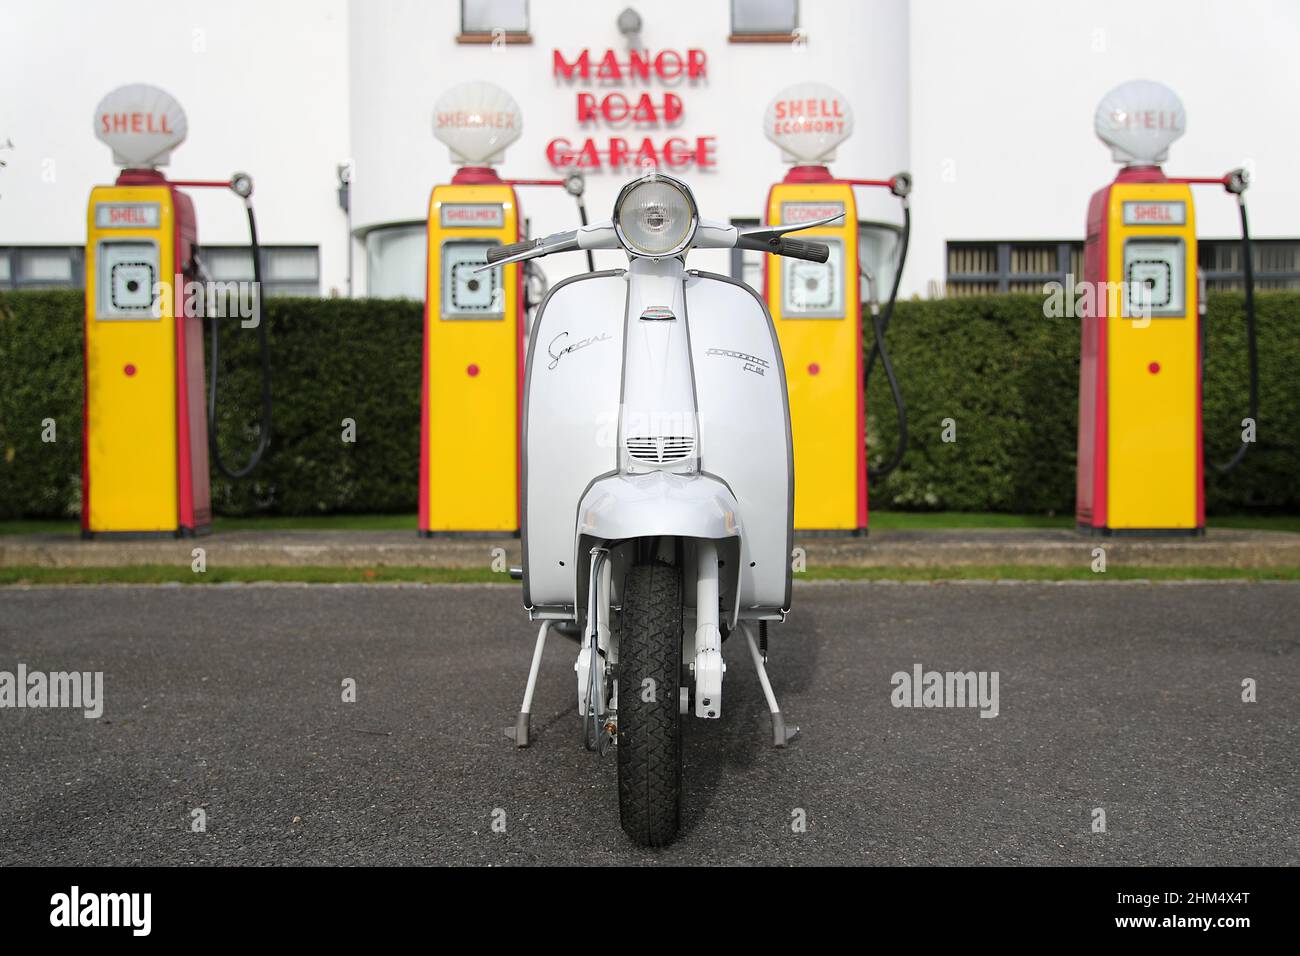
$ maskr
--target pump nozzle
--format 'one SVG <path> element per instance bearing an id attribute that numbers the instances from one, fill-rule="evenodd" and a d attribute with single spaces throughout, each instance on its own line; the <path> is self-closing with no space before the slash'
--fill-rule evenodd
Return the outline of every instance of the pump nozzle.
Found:
<path id="1" fill-rule="evenodd" d="M 1229 171 L 1223 178 L 1223 183 L 1226 190 L 1231 193 L 1239 195 L 1244 194 L 1250 183 L 1250 176 L 1248 171 L 1244 168 L 1239 167 Z"/>

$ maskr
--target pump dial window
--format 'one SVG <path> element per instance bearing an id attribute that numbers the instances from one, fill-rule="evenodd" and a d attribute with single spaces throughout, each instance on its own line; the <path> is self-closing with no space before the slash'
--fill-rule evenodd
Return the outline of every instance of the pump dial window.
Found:
<path id="1" fill-rule="evenodd" d="M 1157 260 L 1136 260 L 1129 266 L 1129 281 L 1134 285 L 1137 302 L 1164 309 L 1169 305 L 1172 293 L 1171 289 L 1172 267 L 1168 262 Z"/>
<path id="2" fill-rule="evenodd" d="M 504 291 L 501 266 L 477 272 L 486 263 L 487 250 L 500 244 L 489 240 L 479 241 L 457 241 L 444 243 L 442 259 L 442 318 L 447 319 L 498 319 L 504 316 Z"/>
<path id="3" fill-rule="evenodd" d="M 152 265 L 147 262 L 124 262 L 113 265 L 111 279 L 111 304 L 115 309 L 126 310 L 147 310 L 151 307 L 154 276 Z"/>
<path id="4" fill-rule="evenodd" d="M 159 254 L 157 245 L 151 241 L 102 240 L 97 244 L 95 285 L 96 318 L 100 320 L 129 320 L 144 321 L 156 319 L 154 307 L 155 288 L 160 281 Z"/>
<path id="5" fill-rule="evenodd" d="M 1185 248 L 1182 240 L 1174 238 L 1143 238 L 1126 240 L 1124 248 L 1124 282 L 1125 316 L 1131 318 L 1154 317 L 1184 317 L 1186 313 L 1185 297 L 1186 277 Z"/>
<path id="6" fill-rule="evenodd" d="M 826 263 L 817 263 L 791 258 L 782 259 L 782 313 L 784 318 L 843 318 L 845 314 L 844 296 L 845 278 L 843 271 L 843 247 L 839 240 L 817 236 L 814 241 L 826 243 L 831 251 Z"/>

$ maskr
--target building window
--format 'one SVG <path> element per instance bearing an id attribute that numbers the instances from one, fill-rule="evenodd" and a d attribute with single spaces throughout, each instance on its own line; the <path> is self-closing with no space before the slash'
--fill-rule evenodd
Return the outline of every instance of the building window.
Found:
<path id="1" fill-rule="evenodd" d="M 1042 292 L 1045 283 L 1054 282 L 1065 284 L 1067 275 L 1073 275 L 1077 282 L 1083 279 L 1083 242 L 1066 240 L 1061 241 L 1007 242 L 948 242 L 947 247 L 947 271 L 946 294 L 951 297 L 1029 292 Z"/>
<path id="2" fill-rule="evenodd" d="M 1261 290 L 1300 290 L 1300 240 L 1252 240 L 1252 252 L 1255 288 Z M 1198 243 L 1198 263 L 1209 290 L 1242 290 L 1244 281 L 1242 270 L 1241 244 L 1239 240 L 1206 240 Z"/>
<path id="3" fill-rule="evenodd" d="M 35 246 L 31 247 L 0 247 L 0 289 L 41 289 L 82 288 L 84 284 L 84 248 L 80 246 Z"/>
<path id="4" fill-rule="evenodd" d="M 901 228 L 893 225 L 880 223 L 860 222 L 858 247 L 860 276 L 860 300 L 865 303 L 871 301 L 872 295 L 882 307 L 887 302 L 895 280 Z"/>
<path id="5" fill-rule="evenodd" d="M 529 30 L 528 0 L 461 0 L 461 31 L 456 41 L 463 44 L 484 43 L 530 44 L 532 40 Z"/>
<path id="6" fill-rule="evenodd" d="M 427 234 L 427 223 L 420 222 L 381 227 L 366 234 L 367 276 L 367 295 L 376 298 L 404 298 L 423 301 L 425 297 Z"/>
<path id="7" fill-rule="evenodd" d="M 731 29 L 730 42 L 776 42 L 787 43 L 801 37 L 798 25 L 798 0 L 731 0 Z"/>
<path id="8" fill-rule="evenodd" d="M 30 289 L 85 288 L 84 246 L 67 247 L 0 247 L 0 289 Z M 268 296 L 319 296 L 319 260 L 317 247 L 293 246 L 262 246 L 263 289 Z M 210 278 L 215 281 L 252 280 L 251 252 L 247 247 L 202 246 L 201 259 Z"/>
<path id="9" fill-rule="evenodd" d="M 1050 282 L 1065 284 L 1067 275 L 1072 275 L 1077 283 L 1084 280 L 1083 243 L 1078 241 L 1026 242 L 948 242 L 947 247 L 947 295 L 953 297 L 1042 291 L 1044 284 Z M 1252 240 L 1255 288 L 1261 290 L 1300 290 L 1300 240 L 1290 239 Z M 1202 240 L 1198 242 L 1198 266 L 1210 291 L 1243 290 L 1240 240 Z"/>
<path id="10" fill-rule="evenodd" d="M 295 296 L 320 297 L 319 249 L 314 246 L 261 246 L 263 291 L 264 296 Z M 246 246 L 220 246 L 206 245 L 201 247 L 200 257 L 210 279 L 214 281 L 251 281 L 253 277 L 251 250 Z"/>

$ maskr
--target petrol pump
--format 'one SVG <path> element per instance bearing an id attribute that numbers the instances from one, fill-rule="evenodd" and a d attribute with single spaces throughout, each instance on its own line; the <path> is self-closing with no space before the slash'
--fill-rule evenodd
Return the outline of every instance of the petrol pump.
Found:
<path id="1" fill-rule="evenodd" d="M 1192 184 L 1218 184 L 1237 197 L 1241 224 L 1250 374 L 1250 422 L 1257 421 L 1257 382 L 1252 260 L 1244 194 L 1249 178 L 1240 168 L 1219 177 L 1169 178 L 1161 170 L 1171 144 L 1185 132 L 1185 111 L 1175 92 L 1158 83 L 1138 79 L 1119 85 L 1103 98 L 1094 117 L 1095 131 L 1122 166 L 1114 182 L 1093 194 L 1088 211 L 1081 352 L 1076 521 L 1081 529 L 1098 534 L 1148 533 L 1201 534 L 1205 526 L 1202 404 L 1204 285 L 1199 278 Z M 1245 440 L 1234 457 L 1213 467 L 1224 472 L 1238 464 L 1250 446 Z"/>
<path id="2" fill-rule="evenodd" d="M 211 522 L 209 460 L 233 476 L 247 474 L 263 455 L 270 436 L 270 403 L 265 328 L 259 321 L 263 366 L 263 418 L 259 448 L 244 470 L 227 470 L 215 445 L 217 327 L 212 319 L 213 369 L 208 394 L 208 419 L 204 415 L 203 318 L 208 309 L 193 205 L 184 188 L 227 187 L 245 200 L 253 239 L 254 297 L 261 283 L 251 199 L 252 179 L 240 173 L 228 181 L 169 181 L 158 168 L 169 163 L 172 150 L 184 140 L 187 130 L 186 114 L 174 98 L 156 87 L 136 83 L 114 90 L 95 108 L 95 135 L 112 149 L 114 162 L 123 167 L 114 184 L 92 188 L 87 219 L 82 488 L 82 536 L 191 536 L 207 532 Z"/>
<path id="3" fill-rule="evenodd" d="M 813 221 L 839 215 L 839 221 L 802 232 L 801 237 L 825 243 L 831 251 L 826 263 L 771 256 L 764 266 L 764 291 L 781 347 L 786 369 L 795 460 L 795 528 L 802 531 L 865 534 L 868 526 L 868 477 L 882 477 L 898 465 L 906 446 L 906 413 L 884 338 L 896 301 L 910 233 L 910 175 L 901 172 L 887 180 L 846 179 L 833 176 L 826 164 L 854 129 L 851 106 L 839 92 L 820 83 L 804 83 L 783 90 L 766 107 L 765 132 L 791 166 L 783 181 L 770 187 L 765 222 L 772 225 Z M 901 200 L 904 216 L 898 259 L 888 297 L 882 312 L 876 280 L 859 262 L 856 187 L 885 188 Z M 900 442 L 892 458 L 878 469 L 868 469 L 865 434 L 865 386 L 877 357 L 888 378 L 899 416 Z M 875 340 L 868 361 L 863 361 L 860 281 L 867 283 Z"/>
<path id="4" fill-rule="evenodd" d="M 582 174 L 574 173 L 562 180 L 501 179 L 494 168 L 523 130 L 519 106 L 505 90 L 486 82 L 469 82 L 447 91 L 434 106 L 434 135 L 447 145 L 458 168 L 450 183 L 434 186 L 429 203 L 422 395 L 419 532 L 423 537 L 466 533 L 517 534 L 520 527 L 520 433 L 527 311 L 546 291 L 542 274 L 516 262 L 480 272 L 490 248 L 520 242 L 526 229 L 515 189 L 526 186 L 561 186 L 577 199 L 582 222 L 586 225 Z"/>

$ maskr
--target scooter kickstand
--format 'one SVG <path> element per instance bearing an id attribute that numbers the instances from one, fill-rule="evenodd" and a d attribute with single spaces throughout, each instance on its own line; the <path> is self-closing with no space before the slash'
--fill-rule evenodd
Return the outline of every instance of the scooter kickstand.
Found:
<path id="1" fill-rule="evenodd" d="M 505 728 L 504 732 L 507 737 L 515 741 L 516 747 L 523 748 L 529 746 L 530 713 L 533 696 L 546 641 L 552 622 L 548 620 L 541 623 L 535 646 L 520 713 L 515 726 Z"/>
<path id="2" fill-rule="evenodd" d="M 787 728 L 769 680 L 763 659 L 758 649 L 753 633 L 752 626 L 747 622 L 742 624 L 752 659 L 771 713 L 773 736 L 773 745 L 779 748 L 783 747 L 799 733 L 799 728 L 795 726 Z"/>

